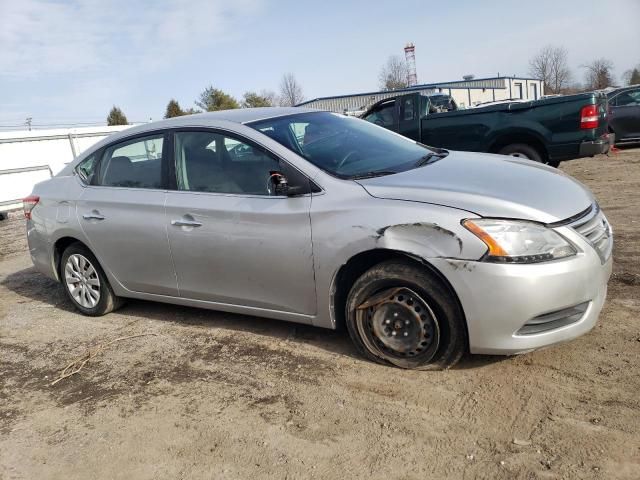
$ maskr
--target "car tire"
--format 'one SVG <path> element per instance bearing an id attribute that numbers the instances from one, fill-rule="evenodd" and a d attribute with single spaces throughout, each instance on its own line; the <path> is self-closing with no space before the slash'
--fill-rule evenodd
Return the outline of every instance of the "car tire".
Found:
<path id="1" fill-rule="evenodd" d="M 541 155 L 538 150 L 531 146 L 526 144 L 510 144 L 500 149 L 498 153 L 504 155 L 514 156 L 519 158 L 523 158 L 538 162 L 543 164 L 543 159 Z"/>
<path id="2" fill-rule="evenodd" d="M 466 325 L 461 307 L 448 287 L 435 275 L 426 268 L 404 261 L 395 260 L 381 263 L 371 268 L 356 280 L 349 293 L 346 304 L 346 325 L 350 336 L 358 351 L 365 357 L 375 362 L 406 369 L 439 370 L 448 368 L 458 362 L 468 348 Z"/>
<path id="3" fill-rule="evenodd" d="M 125 301 L 115 295 L 104 272 L 96 258 L 89 249 L 80 243 L 74 243 L 65 249 L 62 256 L 60 266 L 60 280 L 67 295 L 77 310 L 86 316 L 101 316 L 120 308 Z"/>

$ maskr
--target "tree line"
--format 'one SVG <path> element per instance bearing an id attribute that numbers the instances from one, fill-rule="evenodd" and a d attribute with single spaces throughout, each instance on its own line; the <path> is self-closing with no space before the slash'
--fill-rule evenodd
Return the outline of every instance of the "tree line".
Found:
<path id="1" fill-rule="evenodd" d="M 584 84 L 576 81 L 573 73 L 569 67 L 567 50 L 562 47 L 550 45 L 544 47 L 529 60 L 529 75 L 544 82 L 546 94 L 566 94 L 603 89 L 614 85 L 614 64 L 606 58 L 595 59 L 587 64 L 580 66 L 584 76 Z M 303 89 L 293 74 L 287 73 L 282 77 L 278 94 L 270 90 L 247 91 L 240 100 L 212 85 L 203 90 L 193 104 L 198 108 L 191 107 L 183 109 L 177 100 L 171 98 L 166 107 L 164 118 L 169 118 L 197 113 L 229 109 L 277 106 L 295 106 L 304 100 Z M 379 85 L 382 90 L 394 90 L 408 87 L 408 70 L 406 60 L 397 54 L 388 58 L 379 73 Z M 107 125 L 127 125 L 128 120 L 120 108 L 113 106 L 107 118 Z M 622 74 L 623 84 L 628 85 L 640 84 L 640 63 Z"/>
<path id="2" fill-rule="evenodd" d="M 613 72 L 615 67 L 612 62 L 605 58 L 596 59 L 586 64 L 580 66 L 584 77 L 582 84 L 578 81 L 569 67 L 567 50 L 563 47 L 548 45 L 543 48 L 529 60 L 529 74 L 536 79 L 541 79 L 545 85 L 545 91 L 549 94 L 563 94 L 602 89 L 615 85 Z M 408 68 L 405 59 L 397 54 L 388 58 L 385 64 L 381 67 L 379 75 L 379 87 L 383 90 L 394 90 L 408 87 Z M 640 63 L 622 74 L 622 84 L 627 85 L 640 84 Z"/>
<path id="3" fill-rule="evenodd" d="M 164 118 L 170 118 L 198 113 L 241 108 L 248 108 L 278 106 L 295 106 L 304 100 L 303 89 L 292 73 L 287 73 L 282 77 L 278 94 L 270 90 L 252 91 L 246 91 L 241 99 L 237 99 L 222 90 L 210 85 L 202 91 L 194 102 L 195 107 L 183 109 L 176 99 L 171 99 L 166 106 Z M 107 118 L 108 126 L 119 125 L 128 125 L 128 119 L 121 109 L 114 105 Z"/>

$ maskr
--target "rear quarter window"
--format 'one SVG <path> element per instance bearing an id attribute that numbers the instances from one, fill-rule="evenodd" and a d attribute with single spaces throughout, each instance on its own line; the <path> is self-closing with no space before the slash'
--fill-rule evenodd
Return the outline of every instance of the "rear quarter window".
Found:
<path id="1" fill-rule="evenodd" d="M 88 157 L 82 161 L 77 165 L 75 170 L 77 174 L 81 179 L 84 183 L 89 184 L 93 183 L 96 171 L 97 163 L 97 155 L 95 154 Z"/>

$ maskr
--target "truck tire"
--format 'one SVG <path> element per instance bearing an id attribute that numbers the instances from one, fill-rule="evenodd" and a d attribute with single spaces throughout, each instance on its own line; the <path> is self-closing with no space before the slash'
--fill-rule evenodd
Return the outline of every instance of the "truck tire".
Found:
<path id="1" fill-rule="evenodd" d="M 498 154 L 513 156 L 521 158 L 529 159 L 540 163 L 544 163 L 542 157 L 538 150 L 531 146 L 526 144 L 519 144 L 517 143 L 508 145 L 499 150 Z"/>
<path id="2" fill-rule="evenodd" d="M 426 268 L 402 260 L 393 260 L 380 263 L 367 271 L 356 280 L 349 293 L 346 304 L 346 325 L 350 336 L 359 353 L 374 362 L 406 369 L 433 370 L 446 369 L 458 362 L 466 351 L 468 343 L 465 320 L 460 306 L 450 290 L 433 274 Z"/>

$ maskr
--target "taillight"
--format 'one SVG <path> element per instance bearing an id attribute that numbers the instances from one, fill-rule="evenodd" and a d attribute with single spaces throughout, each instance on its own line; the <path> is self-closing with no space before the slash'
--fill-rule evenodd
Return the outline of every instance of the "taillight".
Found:
<path id="1" fill-rule="evenodd" d="M 597 105 L 588 105 L 581 108 L 580 129 L 590 129 L 597 128 L 599 124 L 599 120 L 598 111 Z"/>
<path id="2" fill-rule="evenodd" d="M 31 213 L 34 207 L 39 203 L 40 197 L 36 195 L 32 195 L 23 199 L 23 207 L 24 215 L 26 219 L 31 219 Z"/>

